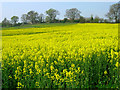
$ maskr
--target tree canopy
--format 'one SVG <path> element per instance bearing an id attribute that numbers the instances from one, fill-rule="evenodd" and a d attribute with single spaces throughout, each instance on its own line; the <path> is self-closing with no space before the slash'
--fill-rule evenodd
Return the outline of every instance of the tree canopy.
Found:
<path id="1" fill-rule="evenodd" d="M 120 14 L 119 16 L 120 12 L 120 8 L 119 4 L 120 2 L 112 5 L 111 4 L 109 11 L 106 15 L 106 17 L 108 17 L 110 21 L 116 20 L 114 21 L 117 22 L 119 21 Z"/>
<path id="2" fill-rule="evenodd" d="M 27 14 L 23 14 L 21 18 L 21 20 L 24 24 L 27 23 Z"/>
<path id="3" fill-rule="evenodd" d="M 57 15 L 59 15 L 59 11 L 56 10 L 51 8 L 52 9 L 47 10 L 46 13 L 48 15 L 50 22 L 54 21 Z"/>
<path id="4" fill-rule="evenodd" d="M 27 17 L 31 24 L 32 23 L 33 24 L 37 21 L 38 17 L 39 14 L 37 12 L 33 11 L 30 11 L 27 13 Z"/>
<path id="5" fill-rule="evenodd" d="M 13 16 L 12 18 L 11 16 L 11 21 L 14 25 L 18 22 L 19 18 L 18 16 Z"/>
<path id="6" fill-rule="evenodd" d="M 66 15 L 65 16 L 70 19 L 73 20 L 80 18 L 80 14 L 81 12 L 76 8 L 70 8 L 72 9 L 67 9 L 66 11 Z"/>

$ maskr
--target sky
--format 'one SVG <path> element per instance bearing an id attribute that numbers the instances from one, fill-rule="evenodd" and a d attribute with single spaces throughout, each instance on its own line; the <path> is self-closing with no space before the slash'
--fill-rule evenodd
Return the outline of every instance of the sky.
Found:
<path id="1" fill-rule="evenodd" d="M 120 0 L 0 0 L 0 2 L 118 2 Z"/>
<path id="2" fill-rule="evenodd" d="M 0 5 L 0 9 L 3 9 L 1 10 L 0 11 L 3 11 L 0 14 L 1 17 L 2 15 L 2 18 L 0 18 L 0 22 L 6 17 L 9 21 L 11 17 L 14 16 L 19 16 L 17 17 L 21 18 L 22 14 L 25 14 L 31 10 L 37 11 L 39 14 L 42 13 L 46 16 L 45 11 L 51 8 L 58 10 L 60 13 L 60 15 L 56 17 L 58 18 L 56 19 L 60 18 L 58 19 L 63 19 L 65 14 L 66 9 L 75 8 L 76 8 L 81 11 L 81 15 L 85 17 L 90 17 L 92 13 L 95 18 L 96 15 L 102 18 L 106 18 L 105 15 L 109 10 L 110 6 L 111 5 L 117 3 L 115 2 L 86 2 L 88 1 L 84 2 L 70 2 L 72 1 L 68 2 L 35 2 L 36 0 L 33 2 L 7 2 L 7 0 L 4 0 L 4 2 L 1 2 Z M 21 21 L 20 19 L 19 21 Z"/>

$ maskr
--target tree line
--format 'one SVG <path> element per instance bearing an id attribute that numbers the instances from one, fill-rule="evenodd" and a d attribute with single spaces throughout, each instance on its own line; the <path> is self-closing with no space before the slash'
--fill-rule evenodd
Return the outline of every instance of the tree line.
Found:
<path id="1" fill-rule="evenodd" d="M 22 15 L 21 18 L 17 17 L 19 16 L 15 16 L 11 17 L 11 20 L 10 21 L 5 18 L 4 19 L 2 22 L 2 27 L 17 26 L 19 26 L 25 24 L 30 24 L 45 23 L 68 23 L 66 22 L 71 23 L 103 23 L 116 22 L 116 23 L 120 22 L 120 2 L 115 4 L 114 4 L 110 6 L 109 12 L 105 15 L 108 19 L 98 18 L 100 17 L 96 16 L 95 15 L 95 19 L 92 14 L 91 17 L 87 18 L 86 18 L 82 16 L 81 15 L 81 11 L 80 11 L 76 8 L 67 9 L 66 11 L 65 18 L 61 20 L 57 19 L 56 20 L 57 15 L 60 15 L 60 12 L 59 11 L 52 8 L 48 10 L 45 13 L 48 15 L 46 16 L 43 14 L 41 13 L 40 15 L 39 13 L 34 11 L 30 11 L 27 13 Z M 19 19 L 21 19 L 22 22 L 20 23 L 19 21 L 18 23 Z"/>

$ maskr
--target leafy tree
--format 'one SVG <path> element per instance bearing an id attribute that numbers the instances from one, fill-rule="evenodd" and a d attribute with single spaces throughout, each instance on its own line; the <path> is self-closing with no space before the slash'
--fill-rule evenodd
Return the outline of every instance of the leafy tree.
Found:
<path id="1" fill-rule="evenodd" d="M 120 24 L 120 0 L 118 3 L 118 21 Z"/>
<path id="2" fill-rule="evenodd" d="M 19 18 L 18 16 L 13 16 L 12 18 L 11 16 L 11 21 L 14 25 L 18 22 Z"/>
<path id="3" fill-rule="evenodd" d="M 92 22 L 91 21 L 91 18 L 85 18 L 85 22 L 88 23 Z"/>
<path id="4" fill-rule="evenodd" d="M 114 21 L 117 22 L 118 22 L 119 19 L 120 7 L 118 4 L 118 3 L 111 5 L 109 11 L 106 15 L 106 17 L 108 17 L 110 21 L 116 20 Z M 119 1 L 119 3 L 120 3 L 120 2 Z M 118 13 L 118 11 L 119 11 L 119 12 Z"/>
<path id="5" fill-rule="evenodd" d="M 63 19 L 63 23 L 67 22 L 67 20 L 69 19 L 65 18 Z"/>
<path id="6" fill-rule="evenodd" d="M 40 23 L 44 22 L 44 14 L 41 13 L 38 18 Z"/>
<path id="7" fill-rule="evenodd" d="M 95 16 L 94 23 L 98 23 L 99 21 L 99 17 L 97 16 Z"/>
<path id="8" fill-rule="evenodd" d="M 29 11 L 27 14 L 27 19 L 33 24 L 37 22 L 38 18 L 38 13 L 34 11 Z"/>
<path id="9" fill-rule="evenodd" d="M 23 24 L 27 23 L 27 14 L 23 14 L 21 18 L 21 20 L 23 23 Z"/>
<path id="10" fill-rule="evenodd" d="M 59 19 L 55 19 L 54 22 L 56 23 L 60 23 L 60 20 Z"/>
<path id="11" fill-rule="evenodd" d="M 48 16 L 47 15 L 45 21 L 48 22 L 50 22 L 50 17 Z"/>
<path id="12" fill-rule="evenodd" d="M 94 18 L 93 19 L 93 15 L 91 15 L 91 22 L 93 22 Z"/>
<path id="13" fill-rule="evenodd" d="M 108 23 L 108 20 L 106 19 L 104 19 L 104 23 Z"/>
<path id="14" fill-rule="evenodd" d="M 100 23 L 103 23 L 105 21 L 103 20 L 105 19 L 101 18 L 99 19 Z"/>
<path id="15" fill-rule="evenodd" d="M 6 27 L 11 25 L 9 20 L 6 19 L 8 18 L 4 18 L 4 20 L 2 22 L 2 27 Z"/>
<path id="16" fill-rule="evenodd" d="M 70 9 L 67 9 L 66 12 L 65 16 L 71 20 L 74 21 L 75 19 L 79 19 L 80 17 L 80 13 L 81 13 L 78 9 L 74 8 Z"/>
<path id="17" fill-rule="evenodd" d="M 81 23 L 85 23 L 85 18 L 82 16 L 80 16 L 80 18 L 79 22 Z"/>
<path id="18" fill-rule="evenodd" d="M 56 10 L 51 8 L 52 9 L 47 10 L 46 13 L 48 15 L 47 19 L 49 16 L 49 20 L 50 22 L 54 22 L 54 21 L 57 15 L 59 15 L 59 11 Z"/>

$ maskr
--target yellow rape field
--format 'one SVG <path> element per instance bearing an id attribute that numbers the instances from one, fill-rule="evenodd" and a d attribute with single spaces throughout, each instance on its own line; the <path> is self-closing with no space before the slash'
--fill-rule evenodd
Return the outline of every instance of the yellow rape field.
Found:
<path id="1" fill-rule="evenodd" d="M 120 63 L 118 58 L 118 54 L 120 49 L 118 47 L 118 24 L 97 24 L 93 23 L 91 24 L 76 24 L 50 27 L 38 28 L 29 28 L 9 30 L 3 30 L 2 33 L 2 84 L 3 88 L 119 88 L 119 83 L 120 79 L 119 70 Z"/>

